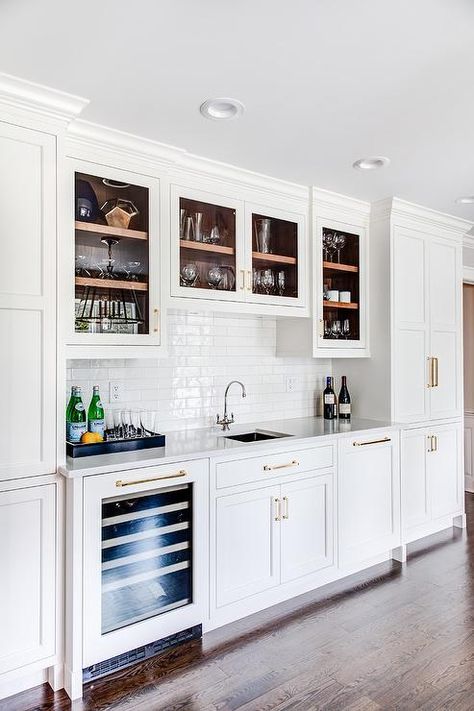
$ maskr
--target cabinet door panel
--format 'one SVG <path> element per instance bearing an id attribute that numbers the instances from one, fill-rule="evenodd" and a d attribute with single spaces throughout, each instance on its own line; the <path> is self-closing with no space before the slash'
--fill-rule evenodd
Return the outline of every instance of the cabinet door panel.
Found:
<path id="1" fill-rule="evenodd" d="M 428 454 L 428 471 L 430 480 L 433 519 L 461 511 L 462 507 L 463 485 L 462 458 L 462 427 L 460 423 L 450 426 L 436 428 L 432 431 L 436 438 L 436 450 Z"/>
<path id="2" fill-rule="evenodd" d="M 0 567 L 2 571 L 2 583 L 0 587 L 0 674 L 53 655 L 55 650 L 55 486 L 52 484 L 0 493 Z"/>
<path id="3" fill-rule="evenodd" d="M 429 330 L 428 286 L 427 279 L 428 257 L 425 237 L 415 232 L 411 232 L 405 229 L 397 229 L 394 239 L 393 295 L 394 337 L 393 381 L 392 388 L 394 407 L 394 419 L 403 422 L 421 421 L 429 418 L 429 396 L 427 386 L 427 365 Z"/>
<path id="4" fill-rule="evenodd" d="M 282 485 L 282 509 L 283 513 L 281 533 L 281 582 L 287 582 L 332 565 L 334 556 L 333 551 L 333 474 L 327 474 Z"/>
<path id="5" fill-rule="evenodd" d="M 240 600 L 278 585 L 280 581 L 280 522 L 275 520 L 277 512 L 275 499 L 280 499 L 280 487 L 266 487 L 260 490 L 219 497 L 216 502 L 216 539 L 217 543 L 216 560 L 216 594 L 218 607 Z"/>
<path id="6" fill-rule="evenodd" d="M 0 400 L 2 404 L 0 419 L 0 480 L 55 472 L 56 460 L 56 417 L 56 196 L 55 139 L 49 135 L 0 123 L 0 232 L 2 236 L 2 258 L 0 262 L 0 331 L 2 335 L 0 354 L 0 369 L 3 375 L 0 381 Z"/>
<path id="7" fill-rule="evenodd" d="M 426 523 L 431 518 L 429 484 L 427 468 L 428 430 L 423 429 L 404 432 L 402 439 L 401 466 L 402 476 L 402 522 L 404 530 Z"/>
<path id="8" fill-rule="evenodd" d="M 430 242 L 430 356 L 437 358 L 438 368 L 438 384 L 430 390 L 430 408 L 431 418 L 436 419 L 455 417 L 462 415 L 461 336 L 462 290 L 461 285 L 461 246 L 437 239 Z"/>
<path id="9" fill-rule="evenodd" d="M 343 565 L 359 562 L 384 552 L 399 544 L 400 536 L 400 508 L 397 446 L 391 435 L 389 442 L 359 445 L 356 440 L 344 441 L 340 446 L 339 507 L 339 531 L 340 561 Z M 373 437 L 366 441 L 379 440 L 383 437 Z"/>

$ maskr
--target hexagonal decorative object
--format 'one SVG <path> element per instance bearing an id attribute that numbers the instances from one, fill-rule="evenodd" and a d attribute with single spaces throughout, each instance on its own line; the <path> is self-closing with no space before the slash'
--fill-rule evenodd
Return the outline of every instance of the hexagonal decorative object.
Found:
<path id="1" fill-rule="evenodd" d="M 105 202 L 101 209 L 109 226 L 113 227 L 128 228 L 132 217 L 139 214 L 139 211 L 131 201 L 120 198 L 112 198 Z"/>

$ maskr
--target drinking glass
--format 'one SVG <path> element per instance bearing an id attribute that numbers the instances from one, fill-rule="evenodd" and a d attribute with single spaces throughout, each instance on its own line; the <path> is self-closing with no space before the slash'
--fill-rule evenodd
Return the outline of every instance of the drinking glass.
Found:
<path id="1" fill-rule="evenodd" d="M 143 436 L 151 436 L 156 434 L 156 426 L 157 412 L 153 410 L 140 410 L 140 420 Z"/>
<path id="2" fill-rule="evenodd" d="M 338 233 L 334 233 L 334 238 L 333 243 L 335 251 L 337 251 L 337 260 L 339 264 L 340 262 L 340 253 L 341 251 L 344 247 L 346 243 L 346 236 L 342 234 Z"/>
<path id="3" fill-rule="evenodd" d="M 324 320 L 324 338 L 331 338 L 332 336 L 332 322 L 328 320 Z"/>
<path id="4" fill-rule="evenodd" d="M 343 320 L 342 329 L 342 334 L 347 340 L 350 336 L 350 323 L 349 319 L 345 319 Z"/>
<path id="5" fill-rule="evenodd" d="M 279 296 L 283 296 L 284 295 L 285 287 L 285 272 L 283 271 L 279 271 L 277 275 L 277 280 L 278 292 Z"/>
<path id="6" fill-rule="evenodd" d="M 270 269 L 264 269 L 261 278 L 261 285 L 268 296 L 274 289 L 275 281 L 273 271 Z"/>
<path id="7" fill-rule="evenodd" d="M 181 281 L 183 285 L 188 286 L 194 286 L 198 279 L 198 269 L 195 263 L 190 263 L 184 265 L 181 269 Z"/>
<path id="8" fill-rule="evenodd" d="M 207 281 L 209 285 L 213 289 L 217 289 L 221 283 L 224 275 L 222 270 L 220 266 L 215 266 L 210 268 L 207 274 Z"/>
<path id="9" fill-rule="evenodd" d="M 211 229 L 209 236 L 209 242 L 212 244 L 217 244 L 219 243 L 221 238 L 220 233 L 219 227 L 215 224 Z"/>
<path id="10" fill-rule="evenodd" d="M 337 339 L 340 338 L 341 334 L 341 324 L 340 320 L 334 320 L 332 324 L 331 330 L 333 338 Z"/>
<path id="11" fill-rule="evenodd" d="M 76 264 L 75 272 L 76 276 L 81 276 L 90 277 L 91 275 L 87 268 L 88 264 L 88 260 L 87 256 L 83 255 L 77 255 L 75 258 L 75 266 Z"/>
<path id="12" fill-rule="evenodd" d="M 113 421 L 114 425 L 115 439 L 122 439 L 124 435 L 124 430 L 122 418 L 122 410 L 113 410 Z"/>
<path id="13" fill-rule="evenodd" d="M 122 410 L 121 413 L 122 418 L 123 434 L 123 438 L 129 438 L 132 436 L 131 431 L 132 422 L 131 415 L 131 410 Z"/>
<path id="14" fill-rule="evenodd" d="M 105 410 L 105 440 L 114 440 L 116 437 L 114 422 L 114 411 Z"/>
<path id="15" fill-rule="evenodd" d="M 127 264 L 127 279 L 134 281 L 139 281 L 139 274 L 141 274 L 142 270 L 140 261 L 129 261 Z"/>
<path id="16" fill-rule="evenodd" d="M 335 249 L 334 243 L 335 233 L 326 232 L 323 237 L 323 243 L 325 248 L 326 256 L 326 261 L 333 261 L 333 256 Z"/>

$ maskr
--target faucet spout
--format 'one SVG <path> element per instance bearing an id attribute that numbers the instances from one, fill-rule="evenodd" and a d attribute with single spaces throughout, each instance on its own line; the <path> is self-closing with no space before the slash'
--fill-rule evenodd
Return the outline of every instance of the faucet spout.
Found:
<path id="1" fill-rule="evenodd" d="M 228 417 L 227 412 L 227 398 L 229 389 L 231 385 L 236 384 L 240 386 L 242 391 L 242 398 L 246 398 L 246 390 L 244 385 L 241 381 L 233 380 L 228 383 L 225 391 L 224 398 L 224 415 L 222 419 L 217 414 L 216 420 L 216 424 L 221 425 L 223 430 L 225 431 L 229 430 L 229 425 L 234 422 L 234 416 L 232 412 L 230 418 Z"/>

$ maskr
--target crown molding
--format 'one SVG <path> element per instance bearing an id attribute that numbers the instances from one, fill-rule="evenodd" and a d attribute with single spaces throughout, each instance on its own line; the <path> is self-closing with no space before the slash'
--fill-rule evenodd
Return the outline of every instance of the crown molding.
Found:
<path id="1" fill-rule="evenodd" d="M 442 229 L 454 236 L 463 237 L 473 228 L 473 223 L 461 217 L 457 217 L 428 207 L 424 207 L 400 198 L 394 197 L 387 200 L 380 200 L 372 205 L 373 214 L 375 219 L 380 219 L 381 215 L 386 215 L 388 211 L 392 220 L 397 221 L 397 219 L 408 220 L 415 223 L 420 227 Z"/>
<path id="2" fill-rule="evenodd" d="M 68 127 L 64 142 L 66 155 L 77 158 L 109 160 L 113 157 L 120 158 L 121 162 L 125 159 L 130 168 L 143 171 L 146 165 L 153 175 L 164 171 L 170 180 L 188 179 L 193 176 L 200 179 L 206 178 L 211 181 L 222 182 L 240 187 L 245 186 L 304 203 L 308 203 L 308 187 L 277 179 L 231 165 L 192 154 L 183 149 L 81 119 L 72 122 Z"/>
<path id="3" fill-rule="evenodd" d="M 0 73 L 0 114 L 3 119 L 31 123 L 31 119 L 38 121 L 53 128 L 65 128 L 70 121 L 77 117 L 90 101 L 86 99 L 12 76 L 4 73 Z"/>
<path id="4" fill-rule="evenodd" d="M 326 217 L 334 219 L 343 218 L 366 227 L 368 223 L 371 209 L 370 203 L 362 200 L 313 186 L 311 191 L 313 215 L 317 216 Z"/>

